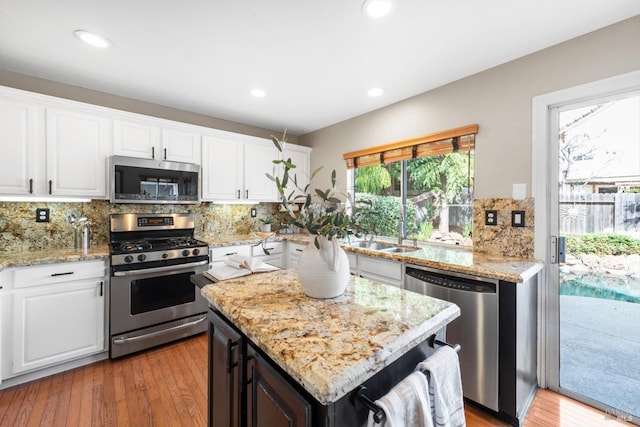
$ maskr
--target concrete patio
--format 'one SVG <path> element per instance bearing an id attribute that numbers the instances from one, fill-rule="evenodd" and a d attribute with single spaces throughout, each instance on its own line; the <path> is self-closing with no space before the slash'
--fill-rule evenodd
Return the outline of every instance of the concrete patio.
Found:
<path id="1" fill-rule="evenodd" d="M 561 339 L 560 386 L 564 388 L 598 401 L 611 408 L 615 408 L 631 416 L 636 423 L 640 420 L 640 304 L 587 297 L 560 295 L 560 329 Z"/>

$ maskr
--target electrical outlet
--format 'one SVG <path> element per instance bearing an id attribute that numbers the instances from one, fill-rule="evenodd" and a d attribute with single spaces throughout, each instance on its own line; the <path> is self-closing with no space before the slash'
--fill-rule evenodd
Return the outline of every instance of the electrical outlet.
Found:
<path id="1" fill-rule="evenodd" d="M 525 211 L 521 210 L 516 210 L 511 212 L 512 223 L 512 227 L 525 227 Z"/>
<path id="2" fill-rule="evenodd" d="M 257 216 L 257 209 L 255 208 L 251 208 L 250 213 L 251 217 L 254 218 Z"/>
<path id="3" fill-rule="evenodd" d="M 50 218 L 50 212 L 49 208 L 36 208 L 36 222 L 49 222 Z"/>
<path id="4" fill-rule="evenodd" d="M 498 222 L 497 215 L 497 210 L 485 210 L 485 225 L 492 226 L 496 226 Z"/>

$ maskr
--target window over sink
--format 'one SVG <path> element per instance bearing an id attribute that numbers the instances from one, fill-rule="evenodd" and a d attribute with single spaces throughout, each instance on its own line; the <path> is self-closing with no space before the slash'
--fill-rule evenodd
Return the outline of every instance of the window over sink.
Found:
<path id="1" fill-rule="evenodd" d="M 347 162 L 350 191 L 357 201 L 366 201 L 370 203 L 358 205 L 365 215 L 360 215 L 362 226 L 376 236 L 411 239 L 449 244 L 470 246 L 473 220 L 474 153 L 477 124 L 351 153 L 343 155 Z"/>

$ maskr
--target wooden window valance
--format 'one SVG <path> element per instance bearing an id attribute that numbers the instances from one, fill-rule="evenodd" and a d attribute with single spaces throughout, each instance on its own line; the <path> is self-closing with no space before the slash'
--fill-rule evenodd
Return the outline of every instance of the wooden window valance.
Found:
<path id="1" fill-rule="evenodd" d="M 343 156 L 349 169 L 421 157 L 445 154 L 460 151 L 472 151 L 475 147 L 475 137 L 480 127 L 476 124 L 466 126 L 419 137 L 346 153 Z"/>

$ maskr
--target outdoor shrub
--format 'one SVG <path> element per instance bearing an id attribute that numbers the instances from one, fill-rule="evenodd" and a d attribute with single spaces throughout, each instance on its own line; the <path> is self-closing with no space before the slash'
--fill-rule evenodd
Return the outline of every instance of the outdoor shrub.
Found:
<path id="1" fill-rule="evenodd" d="M 640 239 L 636 239 L 629 236 L 615 234 L 595 233 L 590 234 L 576 235 L 566 235 L 566 252 L 573 255 L 592 254 L 600 256 L 609 255 L 623 255 L 640 254 Z"/>
<path id="2" fill-rule="evenodd" d="M 361 213 L 358 218 L 358 225 L 372 234 L 382 236 L 398 236 L 399 223 L 401 202 L 399 197 L 391 196 L 381 196 L 363 193 L 356 193 L 356 200 L 370 202 L 371 204 L 361 204 L 359 209 Z M 416 222 L 416 206 L 412 203 L 408 201 L 406 207 L 406 215 L 407 219 L 406 230 L 408 235 L 412 235 L 416 233 L 417 229 Z"/>

